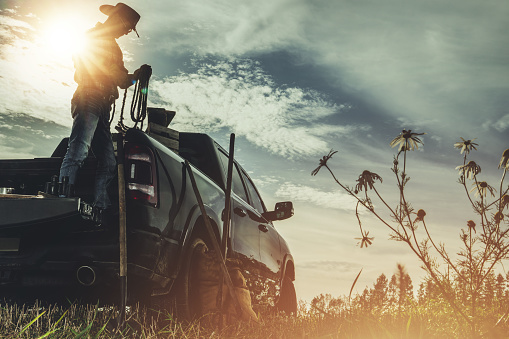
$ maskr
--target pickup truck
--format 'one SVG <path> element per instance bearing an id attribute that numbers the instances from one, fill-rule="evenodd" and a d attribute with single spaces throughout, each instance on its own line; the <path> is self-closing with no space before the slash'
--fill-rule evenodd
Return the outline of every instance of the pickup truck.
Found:
<path id="1" fill-rule="evenodd" d="M 132 303 L 148 299 L 178 301 L 177 312 L 187 317 L 198 314 L 193 308 L 193 287 L 196 265 L 196 253 L 213 246 L 186 167 L 186 160 L 190 165 L 209 220 L 217 239 L 222 239 L 227 179 L 228 153 L 207 134 L 178 132 L 168 128 L 166 123 L 150 122 L 151 113 L 155 116 L 154 109 L 149 109 L 149 126 L 145 132 L 139 129 L 128 129 L 123 137 L 126 204 L 128 301 Z M 100 225 L 91 218 L 83 217 L 92 210 L 87 202 L 92 201 L 96 163 L 92 151 L 78 174 L 72 197 L 59 198 L 49 183 L 59 170 L 67 145 L 67 139 L 63 139 L 49 158 L 0 160 L 0 297 L 57 299 L 62 298 L 98 298 L 102 301 L 113 302 L 117 295 L 119 275 L 119 215 L 109 214 Z M 285 219 L 293 215 L 292 202 L 277 203 L 274 211 L 268 211 L 252 180 L 243 168 L 235 161 L 233 169 L 231 201 L 231 227 L 228 239 L 228 256 L 242 263 L 242 271 L 247 280 L 253 305 L 270 305 L 287 312 L 295 312 L 297 307 L 294 285 L 295 265 L 287 243 L 275 229 L 273 221 Z M 114 180 L 107 190 L 115 210 L 118 206 L 118 183 Z"/>

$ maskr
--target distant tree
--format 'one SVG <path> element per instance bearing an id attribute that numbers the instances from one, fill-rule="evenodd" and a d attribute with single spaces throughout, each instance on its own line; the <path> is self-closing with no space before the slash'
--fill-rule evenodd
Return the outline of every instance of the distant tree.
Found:
<path id="1" fill-rule="evenodd" d="M 504 309 L 504 305 L 506 301 L 506 297 L 505 284 L 506 280 L 504 279 L 503 275 L 499 273 L 496 278 L 495 289 L 495 299 L 497 303 L 497 306 L 496 304 L 498 310 L 501 311 Z"/>
<path id="2" fill-rule="evenodd" d="M 351 304 L 351 308 L 354 309 L 366 310 L 370 310 L 372 309 L 371 300 L 371 295 L 370 291 L 368 287 L 366 287 L 360 295 L 358 294 L 352 299 Z"/>
<path id="3" fill-rule="evenodd" d="M 482 295 L 481 296 L 481 302 L 484 309 L 490 309 L 494 306 L 496 282 L 494 273 L 492 272 L 491 272 L 485 277 L 483 287 L 481 291 Z"/>
<path id="4" fill-rule="evenodd" d="M 390 307 L 394 307 L 399 304 L 398 303 L 399 296 L 398 285 L 397 281 L 396 274 L 393 274 L 391 277 L 388 288 L 388 303 Z"/>
<path id="5" fill-rule="evenodd" d="M 313 314 L 327 315 L 332 316 L 339 315 L 345 306 L 344 301 L 340 298 L 333 298 L 331 294 L 320 294 L 320 295 L 312 299 L 310 306 L 311 306 L 310 313 Z"/>
<path id="6" fill-rule="evenodd" d="M 413 299 L 413 286 L 412 281 L 406 270 L 404 266 L 398 263 L 397 266 L 396 279 L 397 283 L 398 295 L 398 310 L 401 311 L 401 308 L 405 306 L 410 304 Z"/>
<path id="7" fill-rule="evenodd" d="M 388 300 L 388 281 L 386 276 L 382 273 L 377 279 L 375 283 L 374 282 L 374 287 L 371 291 L 371 305 L 374 307 L 383 308 L 386 304 Z"/>

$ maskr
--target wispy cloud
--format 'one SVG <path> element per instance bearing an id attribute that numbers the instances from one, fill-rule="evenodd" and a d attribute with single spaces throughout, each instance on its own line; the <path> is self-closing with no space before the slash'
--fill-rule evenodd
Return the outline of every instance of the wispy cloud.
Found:
<path id="1" fill-rule="evenodd" d="M 277 197 L 283 199 L 312 204 L 324 208 L 330 208 L 349 211 L 355 211 L 356 201 L 355 199 L 347 194 L 340 191 L 323 191 L 313 187 L 286 182 L 281 185 L 274 195 Z"/>
<path id="2" fill-rule="evenodd" d="M 26 114 L 4 114 L 0 113 L 0 159 L 5 158 L 22 158 L 49 157 L 60 141 L 64 137 L 69 133 L 66 128 L 52 122 L 36 118 Z"/>
<path id="3" fill-rule="evenodd" d="M 351 262 L 344 261 L 325 260 L 321 261 L 308 261 L 296 264 L 299 269 L 310 269 L 330 271 L 339 272 L 348 272 L 358 270 L 359 266 Z"/>
<path id="4" fill-rule="evenodd" d="M 284 49 L 295 45 L 298 38 L 305 35 L 302 23 L 309 15 L 309 7 L 305 1 L 299 0 L 264 0 L 253 2 L 234 2 L 227 0 L 219 0 L 211 1 L 200 0 L 181 2 L 173 8 L 172 20 L 168 20 L 168 3 L 163 1 L 151 3 L 152 9 L 140 24 L 150 30 L 150 34 L 157 37 L 158 45 L 160 49 L 172 52 L 176 50 L 227 55 L 233 54 L 237 55 L 255 52 L 261 53 Z M 156 23 L 150 26 L 148 22 Z M 163 32 L 172 32 L 164 35 Z"/>
<path id="5" fill-rule="evenodd" d="M 484 123 L 483 126 L 486 129 L 494 129 L 498 131 L 499 132 L 503 132 L 507 129 L 509 128 L 509 114 L 507 114 L 502 117 L 496 121 L 489 120 Z"/>
<path id="6" fill-rule="evenodd" d="M 179 130 L 188 130 L 215 131 L 226 127 L 256 145 L 277 154 L 290 158 L 322 153 L 329 148 L 325 139 L 331 136 L 338 137 L 345 136 L 359 129 L 367 129 L 367 126 L 342 126 L 326 124 L 324 119 L 348 110 L 350 106 L 333 103 L 325 96 L 314 90 L 295 87 L 280 87 L 275 85 L 271 77 L 265 73 L 259 64 L 248 59 L 230 59 L 216 62 L 199 64 L 195 72 L 169 77 L 151 82 L 151 99 L 155 105 L 162 105 L 179 112 L 173 125 Z"/>
<path id="7" fill-rule="evenodd" d="M 229 2 L 225 0 L 206 1 L 194 0 L 176 7 L 175 20 L 167 20 L 161 4 L 160 13 L 150 15 L 158 25 L 151 27 L 161 48 L 172 54 L 176 50 L 206 54 L 251 56 L 283 50 L 294 52 L 300 62 L 323 66 L 329 71 L 330 83 L 349 91 L 377 106 L 377 114 L 397 118 L 403 116 L 422 121 L 430 128 L 441 134 L 460 133 L 473 133 L 487 118 L 497 123 L 494 131 L 504 131 L 507 112 L 508 72 L 506 56 L 509 52 L 509 37 L 506 33 L 509 2 L 502 0 L 494 0 L 482 3 L 472 0 L 414 2 L 391 0 L 381 3 L 375 0 L 355 1 L 262 0 L 255 2 Z M 363 115 L 359 119 L 373 119 L 373 116 Z M 165 35 L 155 32 L 156 27 Z"/>

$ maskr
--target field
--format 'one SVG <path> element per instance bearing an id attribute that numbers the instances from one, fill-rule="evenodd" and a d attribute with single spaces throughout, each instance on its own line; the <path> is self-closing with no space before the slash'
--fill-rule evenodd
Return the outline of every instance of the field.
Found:
<path id="1" fill-rule="evenodd" d="M 355 296 L 334 298 L 330 295 L 319 295 L 309 303 L 300 302 L 298 316 L 289 316 L 282 314 L 258 313 L 259 323 L 236 322 L 219 328 L 218 322 L 203 319 L 192 322 L 180 322 L 173 319 L 171 314 L 133 307 L 128 309 L 126 326 L 122 332 L 118 330 L 116 324 L 118 309 L 114 307 L 101 307 L 71 303 L 59 306 L 25 305 L 2 305 L 0 312 L 0 337 L 5 338 L 265 338 L 464 338 L 509 338 L 509 289 L 502 275 L 488 279 L 477 315 L 478 321 L 476 334 L 472 334 L 470 326 L 458 316 L 430 281 L 421 283 L 414 299 L 411 279 L 401 266 L 399 274 L 394 274 L 390 280 L 382 274 L 370 288 L 366 287 L 363 293 Z M 461 298 L 461 288 L 457 289 L 456 297 Z"/>

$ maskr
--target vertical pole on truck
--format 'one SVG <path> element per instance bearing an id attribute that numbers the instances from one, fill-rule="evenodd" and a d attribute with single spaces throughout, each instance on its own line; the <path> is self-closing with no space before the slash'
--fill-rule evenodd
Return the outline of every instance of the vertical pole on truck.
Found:
<path id="1" fill-rule="evenodd" d="M 231 132 L 230 138 L 229 153 L 227 175 L 227 179 L 225 195 L 225 206 L 223 220 L 223 225 L 222 240 L 221 249 L 222 257 L 226 262 L 228 242 L 230 231 L 231 207 L 232 172 L 233 174 L 234 156 L 235 134 Z M 223 322 L 223 299 L 222 297 L 223 293 L 222 288 L 223 290 L 224 277 L 221 271 L 220 273 L 218 293 L 216 303 L 217 306 L 220 311 L 219 322 L 219 328 L 221 329 Z"/>
<path id="2" fill-rule="evenodd" d="M 196 199 L 202 215 L 204 219 L 206 228 L 208 232 L 216 258 L 219 262 L 222 275 L 227 286 L 229 291 L 230 296 L 237 312 L 241 315 L 241 309 L 239 301 L 235 292 L 233 284 L 225 263 L 224 257 L 223 257 L 219 241 L 216 237 L 208 216 L 206 212 L 204 204 L 198 189 L 196 181 L 190 163 L 185 159 L 185 165 L 187 169 L 193 190 L 195 194 Z"/>
<path id="3" fill-rule="evenodd" d="M 119 261 L 120 265 L 119 269 L 120 281 L 120 311 L 118 323 L 120 328 L 123 329 L 125 324 L 125 313 L 127 301 L 127 262 L 126 229 L 126 207 L 125 194 L 124 161 L 124 152 L 123 137 L 122 133 L 119 132 L 117 142 L 118 181 L 119 199 L 119 240 L 120 256 Z"/>

